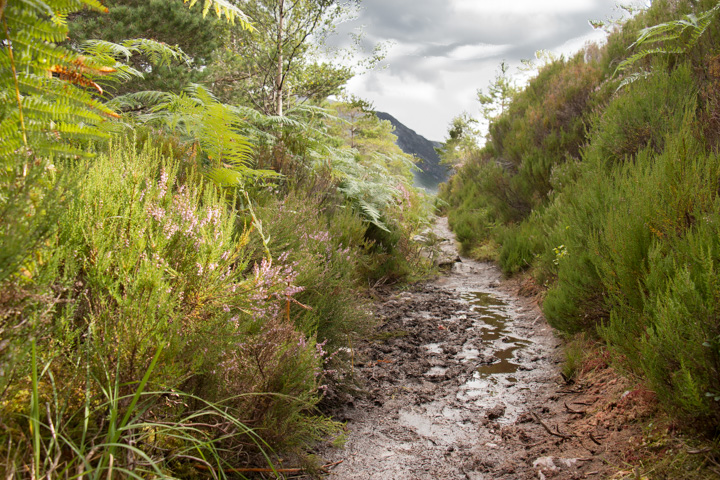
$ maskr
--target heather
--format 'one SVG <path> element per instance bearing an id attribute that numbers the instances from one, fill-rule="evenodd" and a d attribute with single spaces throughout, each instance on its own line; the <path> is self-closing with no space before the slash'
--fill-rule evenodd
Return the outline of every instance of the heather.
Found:
<path id="1" fill-rule="evenodd" d="M 564 335 L 589 335 L 609 348 L 621 369 L 643 382 L 656 393 L 674 418 L 714 438 L 720 426 L 718 361 L 717 270 L 719 262 L 717 232 L 719 160 L 717 154 L 718 20 L 715 2 L 657 2 L 612 32 L 605 46 L 589 46 L 572 58 L 551 59 L 525 87 L 514 93 L 505 111 L 492 120 L 484 147 L 465 148 L 455 176 L 441 190 L 451 224 L 467 252 L 494 257 L 508 275 L 526 271 L 543 290 L 543 309 L 550 323 Z"/>

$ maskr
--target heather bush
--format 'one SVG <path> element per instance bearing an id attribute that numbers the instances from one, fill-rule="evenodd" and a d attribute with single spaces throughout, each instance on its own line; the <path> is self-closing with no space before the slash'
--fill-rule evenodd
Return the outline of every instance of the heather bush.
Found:
<path id="1" fill-rule="evenodd" d="M 263 206 L 259 208 L 257 213 L 263 224 L 263 230 L 269 238 L 269 248 L 273 255 L 282 258 L 296 269 L 298 284 L 303 286 L 303 290 L 293 297 L 295 301 L 287 305 L 290 317 L 300 331 L 309 337 L 316 337 L 321 343 L 328 342 L 334 349 L 347 344 L 347 336 L 365 331 L 371 326 L 370 313 L 365 301 L 357 292 L 361 285 L 360 264 L 367 260 L 367 244 L 363 236 L 368 226 L 350 209 L 323 202 L 321 196 L 292 191 L 282 198 L 273 197 Z M 255 240 L 255 251 L 258 256 L 262 250 L 261 245 Z"/>
<path id="2" fill-rule="evenodd" d="M 172 423 L 211 404 L 223 404 L 245 428 L 253 428 L 274 447 L 303 445 L 334 427 L 313 412 L 323 377 L 325 353 L 312 336 L 301 331 L 288 319 L 286 308 L 304 288 L 298 285 L 298 270 L 283 257 L 250 259 L 252 228 L 237 221 L 237 215 L 213 186 L 188 167 L 180 178 L 176 161 L 162 157 L 149 146 L 137 151 L 132 142 L 116 142 L 92 161 L 83 160 L 65 168 L 76 188 L 67 194 L 66 209 L 59 217 L 57 233 L 49 237 L 34 259 L 1 286 L 12 297 L 3 302 L 3 348 L 0 352 L 6 383 L 0 399 L 4 422 L 23 429 L 28 393 L 33 384 L 39 393 L 32 398 L 51 399 L 57 427 L 76 442 L 131 441 L 137 429 L 118 439 L 103 421 L 103 410 L 94 407 L 113 400 L 116 415 Z M 235 461 L 244 447 L 258 444 L 251 431 L 232 427 L 232 434 L 222 435 L 224 448 L 233 447 Z M 145 392 L 170 392 L 171 396 L 146 394 L 139 411 L 131 400 L 141 378 Z M 27 337 L 36 339 L 37 362 L 28 361 Z M 167 438 L 146 441 L 147 453 L 163 446 Z M 31 365 L 40 365 L 45 374 L 30 378 Z M 83 413 L 90 404 L 93 414 L 82 427 Z M 8 333 L 24 329 L 23 338 L 10 339 Z"/>

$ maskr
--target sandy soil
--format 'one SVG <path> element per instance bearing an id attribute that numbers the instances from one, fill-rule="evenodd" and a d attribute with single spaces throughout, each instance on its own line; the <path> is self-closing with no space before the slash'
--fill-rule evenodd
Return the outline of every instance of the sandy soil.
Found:
<path id="1" fill-rule="evenodd" d="M 333 466 L 330 479 L 408 479 L 538 479 L 623 478 L 622 466 L 643 434 L 633 420 L 644 415 L 653 403 L 650 392 L 630 390 L 602 365 L 581 385 L 566 385 L 559 372 L 562 356 L 560 343 L 546 323 L 533 297 L 518 296 L 519 284 L 505 281 L 496 267 L 464 258 L 454 263 L 447 274 L 406 291 L 386 293 L 377 304 L 377 312 L 382 322 L 373 338 L 356 347 L 354 372 L 366 394 L 351 400 L 336 415 L 347 422 L 347 441 L 343 448 L 329 448 L 319 453 Z M 454 242 L 445 219 L 439 219 L 436 235 L 445 239 L 443 250 L 453 256 Z"/>

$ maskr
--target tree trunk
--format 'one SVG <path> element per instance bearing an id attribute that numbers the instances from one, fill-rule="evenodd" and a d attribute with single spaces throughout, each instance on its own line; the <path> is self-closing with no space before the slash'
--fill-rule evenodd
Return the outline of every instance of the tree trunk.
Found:
<path id="1" fill-rule="evenodd" d="M 284 9 L 284 0 L 279 0 L 278 5 L 279 10 L 278 15 L 277 51 L 277 72 L 275 90 L 276 114 L 279 116 L 283 116 L 283 53 L 282 46 L 283 48 Z"/>

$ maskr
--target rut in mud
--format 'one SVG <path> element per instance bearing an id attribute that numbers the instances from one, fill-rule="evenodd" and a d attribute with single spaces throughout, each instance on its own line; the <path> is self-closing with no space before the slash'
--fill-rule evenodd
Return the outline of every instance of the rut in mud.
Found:
<path id="1" fill-rule="evenodd" d="M 598 478 L 609 462 L 602 458 L 599 439 L 608 436 L 602 424 L 575 425 L 583 434 L 563 432 L 577 415 L 573 415 L 573 400 L 591 408 L 585 392 L 568 391 L 559 376 L 560 345 L 532 299 L 517 296 L 503 281 L 497 267 L 463 258 L 448 274 L 403 292 L 394 292 L 378 304 L 377 311 L 382 323 L 373 338 L 356 348 L 354 370 L 368 394 L 350 402 L 339 417 L 347 422 L 348 432 L 345 447 L 322 453 L 324 457 L 339 463 L 332 471 L 331 479 L 463 479 Z M 439 219 L 436 235 L 446 239 L 445 250 L 455 247 L 445 219 Z"/>

